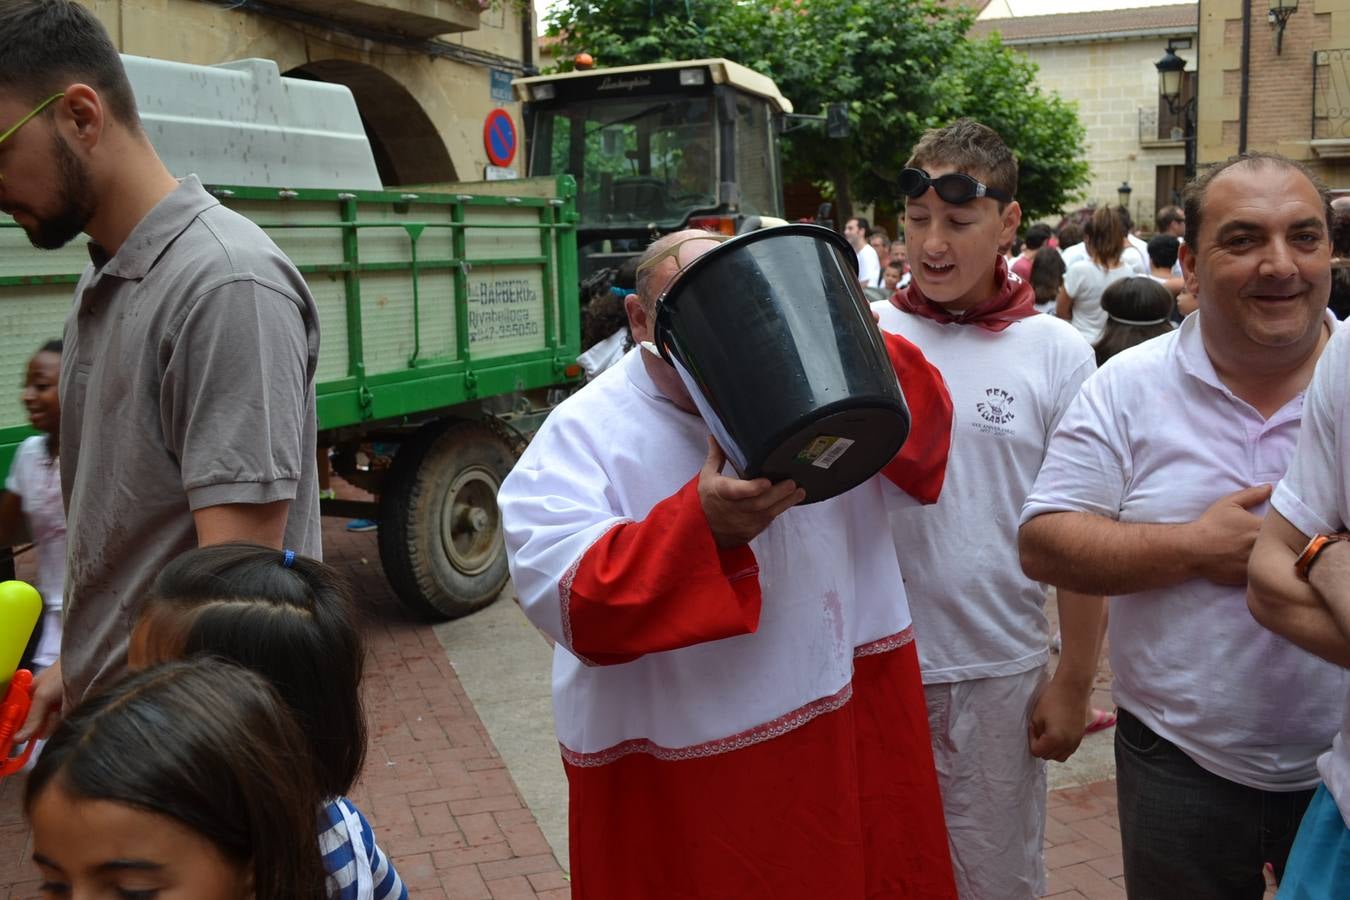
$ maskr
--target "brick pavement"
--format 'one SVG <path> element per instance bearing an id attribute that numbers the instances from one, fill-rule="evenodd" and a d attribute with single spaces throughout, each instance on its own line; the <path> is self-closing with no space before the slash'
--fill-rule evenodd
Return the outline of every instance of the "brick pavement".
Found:
<path id="1" fill-rule="evenodd" d="M 325 558 L 349 576 L 368 615 L 367 709 L 370 723 L 370 745 L 365 771 L 352 796 L 371 821 L 382 847 L 392 856 L 413 898 L 436 900 L 505 900 L 522 897 L 561 900 L 569 896 L 568 882 L 464 692 L 429 623 L 415 619 L 402 609 L 384 580 L 374 534 L 348 534 L 341 519 L 324 520 Z M 1048 807 L 1046 850 L 1048 896 L 1060 900 L 1089 900 L 1124 897 L 1121 855 L 1113 780 L 1051 792 Z M 28 860 L 32 845 L 19 808 L 20 778 L 0 781 L 0 895 L 22 900 L 36 897 L 36 874 Z M 1109 672 L 1103 664 L 1093 702 L 1109 707 Z M 21 560 L 20 578 L 32 560 Z"/>
<path id="2" fill-rule="evenodd" d="M 1046 842 L 1047 896 L 1060 900 L 1097 900 L 1101 898 L 1125 898 L 1120 838 L 1116 816 L 1115 781 L 1103 781 L 1082 787 L 1062 789 L 1051 793 L 1047 807 Z"/>

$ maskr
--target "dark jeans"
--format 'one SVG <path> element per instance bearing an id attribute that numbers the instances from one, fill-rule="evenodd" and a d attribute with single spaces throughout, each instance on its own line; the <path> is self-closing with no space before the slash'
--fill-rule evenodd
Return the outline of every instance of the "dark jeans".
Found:
<path id="1" fill-rule="evenodd" d="M 1260 900 L 1264 893 L 1263 865 L 1269 861 L 1280 878 L 1302 817 L 1315 789 L 1284 792 L 1264 791 L 1240 785 L 1206 771 L 1182 751 L 1121 708 L 1115 738 L 1118 798 L 1126 889 L 1129 900 Z"/>

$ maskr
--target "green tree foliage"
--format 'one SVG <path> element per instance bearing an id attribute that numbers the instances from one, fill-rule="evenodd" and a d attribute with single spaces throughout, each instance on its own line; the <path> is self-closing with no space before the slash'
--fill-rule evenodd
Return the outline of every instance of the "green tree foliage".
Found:
<path id="1" fill-rule="evenodd" d="M 853 131 L 848 139 L 832 140 L 814 126 L 794 131 L 785 143 L 788 179 L 831 183 L 840 215 L 848 216 L 856 199 L 893 207 L 898 174 L 921 133 L 966 114 L 1000 131 L 1022 163 L 1019 196 L 1027 220 L 1055 213 L 1077 199 L 1089 176 L 1083 148 L 1084 133 L 1072 104 L 1040 90 L 1035 82 L 1036 66 L 994 37 L 971 41 L 966 36 L 974 17 L 966 8 L 951 8 L 933 0 L 568 0 L 551 11 L 548 33 L 560 39 L 555 51 L 562 70 L 571 68 L 574 54 L 588 51 L 600 67 L 718 56 L 730 58 L 772 77 L 800 113 L 822 113 L 826 102 L 847 102 Z"/>
<path id="2" fill-rule="evenodd" d="M 1084 157 L 1085 134 L 1074 105 L 1053 94 L 1047 96 L 1036 83 L 1037 66 L 1024 56 L 1004 46 L 996 35 L 982 40 L 961 42 L 957 48 L 954 64 L 949 71 L 946 97 L 950 107 L 937 111 L 931 122 L 939 123 L 964 114 L 996 129 L 1015 152 L 1019 161 L 1019 196 L 1025 222 L 1056 214 L 1081 198 L 1080 191 L 1089 183 L 1089 167 Z"/>

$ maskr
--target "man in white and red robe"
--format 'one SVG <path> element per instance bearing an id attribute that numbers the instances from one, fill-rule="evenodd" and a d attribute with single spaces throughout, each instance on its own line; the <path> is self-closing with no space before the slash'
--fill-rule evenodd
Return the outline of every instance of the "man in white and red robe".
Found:
<path id="1" fill-rule="evenodd" d="M 528 617 L 557 641 L 553 674 L 554 713 L 570 788 L 571 871 L 574 897 L 655 900 L 663 898 L 956 898 L 908 607 L 878 478 L 827 501 L 796 507 L 802 495 L 791 482 L 746 481 L 720 474 L 724 460 L 673 368 L 647 350 L 636 350 L 554 411 L 503 485 L 499 496 L 515 588 Z M 922 501 L 933 502 L 941 489 L 950 437 L 951 403 L 936 371 L 902 337 L 886 336 L 913 414 L 912 434 L 885 474 Z M 685 232 L 657 241 L 627 307 L 636 342 L 651 340 L 655 299 L 681 268 L 716 244 L 706 234 Z"/>

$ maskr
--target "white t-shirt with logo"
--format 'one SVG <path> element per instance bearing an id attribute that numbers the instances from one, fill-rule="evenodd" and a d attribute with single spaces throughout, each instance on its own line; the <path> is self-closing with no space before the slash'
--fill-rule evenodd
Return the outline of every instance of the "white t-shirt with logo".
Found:
<path id="1" fill-rule="evenodd" d="M 1288 471 L 1276 488 L 1270 504 L 1305 535 L 1345 531 L 1350 524 L 1350 456 L 1344 449 L 1350 437 L 1350 328 L 1341 328 L 1325 348 L 1306 396 L 1297 451 Z M 1346 695 L 1340 730 L 1333 742 L 1332 749 L 1318 758 L 1318 769 L 1345 822 L 1350 828 L 1350 693 Z"/>
<path id="2" fill-rule="evenodd" d="M 944 485 L 938 503 L 924 507 L 887 483 L 888 510 L 913 617 L 924 683 L 941 683 L 1017 674 L 1041 667 L 1048 659 L 1044 588 L 1022 574 L 1016 536 L 1021 507 L 1041 465 L 1052 430 L 1095 365 L 1094 353 L 1070 325 L 1052 316 L 1033 315 L 994 333 L 973 325 L 943 324 L 901 311 L 887 301 L 873 304 L 883 329 L 901 335 L 918 346 L 943 375 L 952 397 L 954 434 Z"/>
<path id="3" fill-rule="evenodd" d="M 1256 789 L 1286 791 L 1310 788 L 1317 783 L 1316 758 L 1331 746 L 1343 708 L 1348 673 L 1261 627 L 1247 610 L 1246 589 L 1196 578 L 1169 587 L 1111 598 L 1109 641 L 1116 702 L 1213 774 Z M 1219 498 L 1245 488 L 1280 481 L 1293 458 L 1304 402 L 1300 394 L 1267 419 L 1220 382 L 1204 346 L 1197 312 L 1175 330 L 1118 354 L 1084 385 L 1054 434 L 1041 471 L 1022 512 L 1023 523 L 1040 514 L 1068 511 L 1089 513 L 1124 522 L 1174 524 L 1192 522 Z M 1263 517 L 1265 505 L 1250 510 Z"/>

